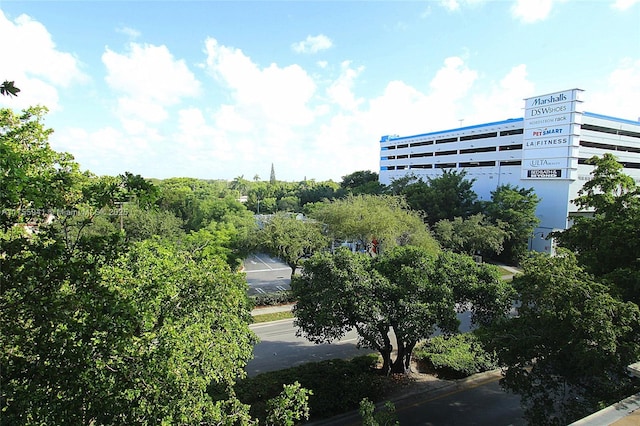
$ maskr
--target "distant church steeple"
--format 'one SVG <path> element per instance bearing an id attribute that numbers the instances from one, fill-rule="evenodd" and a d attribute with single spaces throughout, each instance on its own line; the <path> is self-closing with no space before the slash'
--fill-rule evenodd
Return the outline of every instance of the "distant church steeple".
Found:
<path id="1" fill-rule="evenodd" d="M 273 162 L 271 165 L 270 180 L 271 185 L 276 183 L 276 177 Z"/>

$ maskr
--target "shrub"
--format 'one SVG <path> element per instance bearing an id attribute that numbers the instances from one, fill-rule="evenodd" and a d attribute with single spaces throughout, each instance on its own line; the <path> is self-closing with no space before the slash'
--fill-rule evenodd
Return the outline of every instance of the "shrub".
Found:
<path id="1" fill-rule="evenodd" d="M 383 394 L 383 382 L 384 378 L 375 373 L 370 367 L 377 359 L 377 355 L 369 355 L 347 360 L 337 359 L 319 362 L 308 363 L 283 370 L 269 372 L 241 380 L 235 386 L 236 395 L 243 403 L 251 405 L 251 413 L 253 417 L 263 420 L 266 414 L 266 401 L 278 395 L 283 390 L 283 384 L 299 382 L 302 387 L 312 390 L 313 394 L 309 396 L 309 403 L 311 418 L 316 419 L 330 417 L 351 410 L 358 409 L 360 401 L 364 398 L 379 400 Z"/>
<path id="2" fill-rule="evenodd" d="M 263 306 L 272 306 L 285 304 L 294 302 L 295 301 L 290 290 L 286 290 L 284 291 L 270 293 L 258 294 L 249 296 L 250 301 L 252 302 L 254 307 Z"/>
<path id="3" fill-rule="evenodd" d="M 438 336 L 430 339 L 416 348 L 413 355 L 420 368 L 435 374 L 439 377 L 447 379 L 456 379 L 466 377 L 473 374 L 497 368 L 497 360 L 495 354 L 487 352 L 483 347 L 478 338 L 472 333 L 464 333 L 451 336 Z"/>

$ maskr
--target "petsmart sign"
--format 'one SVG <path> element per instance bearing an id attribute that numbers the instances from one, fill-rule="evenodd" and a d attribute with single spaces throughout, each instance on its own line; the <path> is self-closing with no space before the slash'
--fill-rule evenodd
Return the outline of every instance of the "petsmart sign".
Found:
<path id="1" fill-rule="evenodd" d="M 577 169 L 577 157 L 573 158 L 576 151 L 571 148 L 579 143 L 580 125 L 582 116 L 581 99 L 582 90 L 577 89 L 563 91 L 525 99 L 523 158 L 527 160 L 522 162 L 522 179 L 574 179 L 573 175 Z M 545 163 L 550 156 L 556 157 L 561 153 L 560 162 L 563 168 L 548 168 L 542 169 L 539 165 Z"/>

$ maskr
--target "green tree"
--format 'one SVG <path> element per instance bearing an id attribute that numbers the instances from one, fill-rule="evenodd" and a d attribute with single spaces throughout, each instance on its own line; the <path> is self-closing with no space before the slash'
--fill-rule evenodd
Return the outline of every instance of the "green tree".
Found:
<path id="1" fill-rule="evenodd" d="M 375 404 L 367 398 L 365 398 L 360 401 L 359 412 L 362 418 L 362 426 L 400 426 L 395 411 L 395 405 L 390 401 L 385 402 L 383 409 L 376 412 Z"/>
<path id="2" fill-rule="evenodd" d="M 608 293 L 608 289 L 579 267 L 574 256 L 566 251 L 560 250 L 555 258 L 534 252 L 522 262 L 524 272 L 514 277 L 513 284 L 518 292 L 518 315 L 504 320 L 487 332 L 489 346 L 497 352 L 502 365 L 506 366 L 503 384 L 507 389 L 521 395 L 526 417 L 532 425 L 564 425 L 576 420 L 628 395 L 631 391 L 630 380 L 625 370 L 627 365 L 638 360 L 640 353 L 640 312 L 636 304 L 618 301 Z"/>
<path id="3" fill-rule="evenodd" d="M 402 198 L 390 196 L 360 195 L 323 203 L 316 205 L 310 215 L 327 226 L 329 234 L 335 239 L 356 242 L 363 248 L 375 246 L 377 252 L 383 252 L 396 246 L 409 245 L 420 246 L 432 251 L 438 251 L 438 245 L 428 230 L 419 214 L 410 210 Z"/>
<path id="4" fill-rule="evenodd" d="M 327 248 L 329 244 L 328 238 L 323 235 L 320 224 L 314 221 L 299 219 L 289 214 L 283 213 L 279 213 L 267 219 L 262 229 L 257 232 L 257 246 L 265 252 L 286 262 L 292 270 L 292 276 L 295 275 L 296 270 L 303 259 L 310 256 L 317 251 Z"/>
<path id="5" fill-rule="evenodd" d="M 358 332 L 359 345 L 379 351 L 383 360 L 382 373 L 406 373 L 410 370 L 412 352 L 417 342 L 430 336 L 437 327 L 446 332 L 456 332 L 459 323 L 455 314 L 456 307 L 473 306 L 473 321 L 485 324 L 492 320 L 491 313 L 495 316 L 504 315 L 510 305 L 510 293 L 501 290 L 502 283 L 494 267 L 476 264 L 470 259 L 466 262 L 459 259 L 460 255 L 446 254 L 436 256 L 420 248 L 407 246 L 397 248 L 376 259 L 340 248 L 335 254 L 320 253 L 307 260 L 302 274 L 292 279 L 291 287 L 298 304 L 294 307 L 295 324 L 299 326 L 303 335 L 314 342 L 329 342 L 339 338 L 352 328 Z M 390 340 L 390 330 L 395 337 L 395 343 Z M 392 359 L 394 347 L 397 355 Z"/>
<path id="6" fill-rule="evenodd" d="M 313 395 L 312 391 L 302 387 L 297 381 L 290 385 L 283 385 L 283 390 L 277 397 L 270 399 L 267 403 L 267 415 L 266 424 L 270 426 L 293 426 L 302 420 L 308 420 L 310 412 L 308 403 L 309 395 Z"/>
<path id="7" fill-rule="evenodd" d="M 53 130 L 45 128 L 43 121 L 47 110 L 43 107 L 31 107 L 18 115 L 9 109 L 0 109 L 0 184 L 0 207 L 0 224 L 5 231 L 16 223 L 41 222 L 49 212 L 65 209 L 82 198 L 81 189 L 82 176 L 79 171 L 79 167 L 70 154 L 56 152 L 49 147 L 48 139 Z"/>
<path id="8" fill-rule="evenodd" d="M 426 182 L 420 179 L 415 182 L 405 185 L 402 193 L 406 198 L 407 202 L 412 209 L 421 211 L 425 213 L 427 223 L 432 226 L 439 221 L 445 219 L 451 220 L 457 217 L 466 218 L 473 214 L 477 211 L 477 194 L 472 190 L 475 179 L 466 179 L 466 171 L 460 171 L 443 169 L 441 177 L 428 177 Z"/>
<path id="9" fill-rule="evenodd" d="M 346 194 L 360 195 L 361 194 L 383 194 L 385 186 L 379 183 L 379 177 L 377 173 L 366 170 L 363 171 L 357 171 L 342 177 L 342 181 L 340 184 L 341 189 L 345 191 Z"/>
<path id="10" fill-rule="evenodd" d="M 504 242 L 503 258 L 510 262 L 516 262 L 524 256 L 527 251 L 528 241 L 539 221 L 536 215 L 536 211 L 539 199 L 532 188 L 526 189 L 508 185 L 500 185 L 496 190 L 491 192 L 491 200 L 484 205 L 485 215 L 496 225 L 504 229 L 508 235 Z"/>
<path id="11" fill-rule="evenodd" d="M 452 220 L 442 220 L 436 223 L 433 228 L 435 237 L 443 248 L 451 250 L 457 253 L 463 253 L 469 255 L 481 254 L 487 256 L 497 255 L 501 253 L 503 249 L 503 243 L 508 233 L 499 227 L 492 224 L 481 214 L 476 214 L 465 219 L 457 217 Z"/>
<path id="12" fill-rule="evenodd" d="M 9 97 L 13 96 L 17 96 L 17 95 L 20 91 L 20 89 L 16 87 L 15 88 L 14 81 L 9 81 L 5 80 L 0 87 L 0 95 L 9 96 Z"/>
<path id="13" fill-rule="evenodd" d="M 640 304 L 640 265 L 640 239 L 636 237 L 640 234 L 640 191 L 631 177 L 623 173 L 622 168 L 613 155 L 605 154 L 602 158 L 594 157 L 587 162 L 595 166 L 591 180 L 585 183 L 575 202 L 582 210 L 593 212 L 593 217 L 575 216 L 573 225 L 567 230 L 554 234 L 559 244 L 575 252 L 578 260 L 585 269 L 608 282 L 614 293 L 627 300 Z"/>
<path id="14" fill-rule="evenodd" d="M 215 422 L 237 413 L 225 413 L 233 399 L 212 401 L 206 389 L 212 383 L 231 388 L 250 356 L 255 338 L 247 326 L 251 320 L 245 281 L 241 275 L 232 273 L 225 263 L 216 258 L 193 260 L 189 253 L 154 242 L 140 243 L 124 254 L 117 241 L 83 240 L 72 254 L 53 232 L 41 232 L 39 236 L 2 241 L 3 265 L 0 304 L 0 329 L 3 420 L 11 424 L 139 424 Z"/>
<path id="15" fill-rule="evenodd" d="M 320 202 L 326 200 L 331 200 L 336 197 L 336 193 L 340 188 L 339 184 L 332 181 L 329 181 L 317 183 L 313 181 L 304 181 L 298 191 L 298 197 L 299 197 L 301 206 L 305 206 L 309 204 Z"/>

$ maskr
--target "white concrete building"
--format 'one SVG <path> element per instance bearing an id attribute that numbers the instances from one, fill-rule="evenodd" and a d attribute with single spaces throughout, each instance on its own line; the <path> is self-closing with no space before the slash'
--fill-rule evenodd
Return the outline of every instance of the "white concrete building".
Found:
<path id="1" fill-rule="evenodd" d="M 524 117 L 410 136 L 382 136 L 380 143 L 380 182 L 387 185 L 393 180 L 410 174 L 424 178 L 441 176 L 442 169 L 465 170 L 469 179 L 475 179 L 474 188 L 480 200 L 490 200 L 490 193 L 503 183 L 525 188 L 533 188 L 540 199 L 537 215 L 541 221 L 530 242 L 530 247 L 536 251 L 553 251 L 553 242 L 545 238 L 553 230 L 566 229 L 570 224 L 572 215 L 580 214 L 572 201 L 594 168 L 584 162 L 594 155 L 601 156 L 605 153 L 612 153 L 624 167 L 624 172 L 640 182 L 640 122 L 601 115 L 582 111 L 581 89 L 572 89 L 525 99 Z"/>

